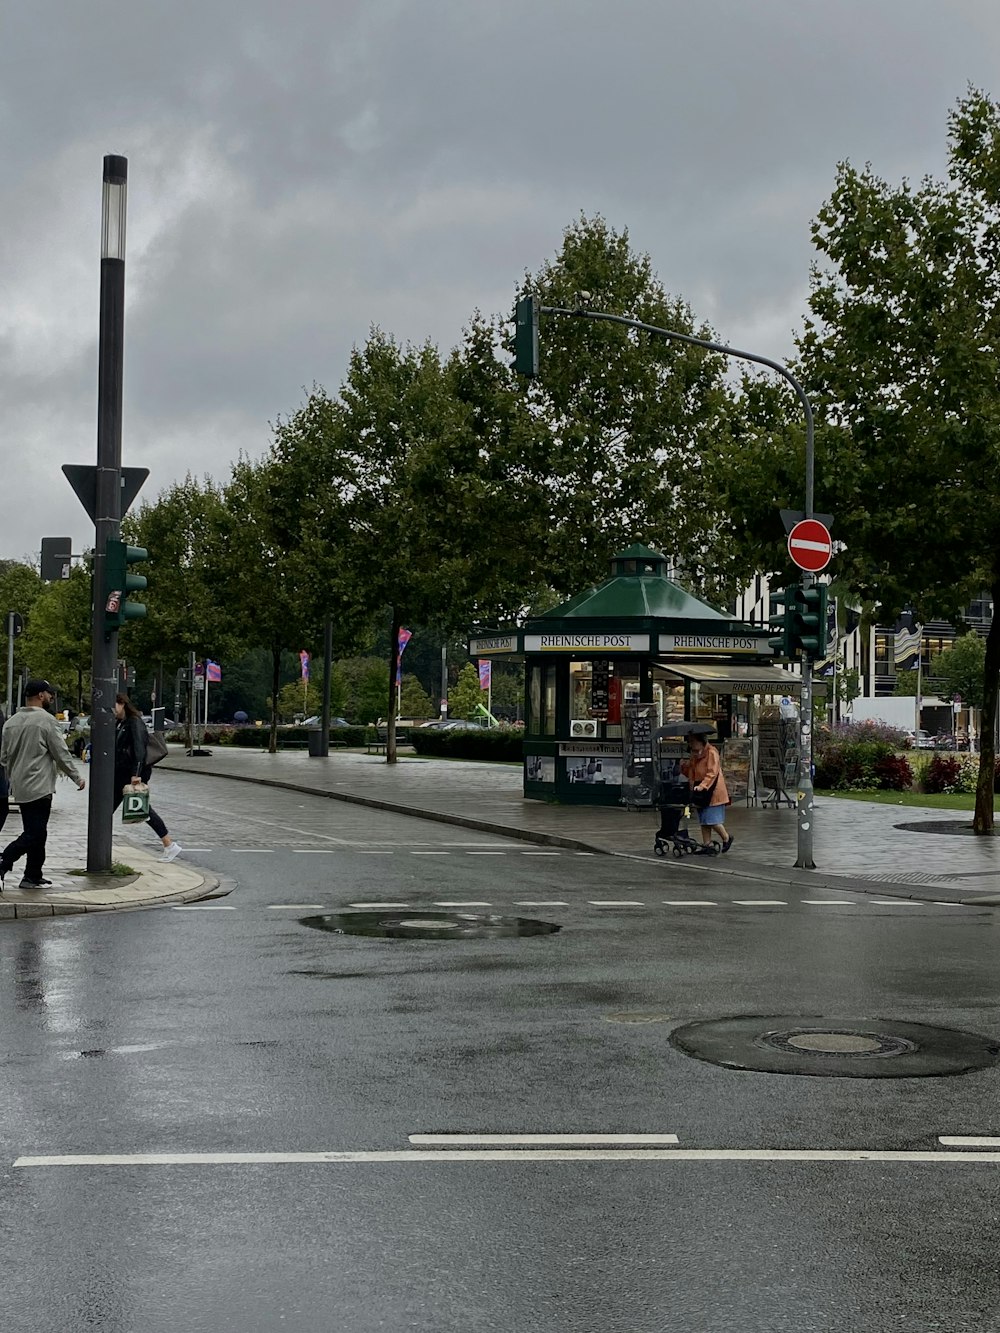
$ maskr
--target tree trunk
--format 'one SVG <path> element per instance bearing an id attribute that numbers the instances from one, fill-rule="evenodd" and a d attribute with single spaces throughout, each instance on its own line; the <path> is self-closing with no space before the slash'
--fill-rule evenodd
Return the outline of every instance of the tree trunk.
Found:
<path id="1" fill-rule="evenodd" d="M 401 623 L 401 617 L 397 608 L 393 607 L 391 614 L 389 662 L 389 705 L 387 715 L 387 731 L 386 760 L 387 764 L 395 764 L 397 760 L 396 733 L 396 705 L 397 673 L 399 666 L 399 634 Z"/>
<path id="2" fill-rule="evenodd" d="M 272 647 L 272 679 L 271 714 L 268 752 L 274 755 L 277 751 L 278 699 L 280 684 L 281 646 Z"/>
<path id="3" fill-rule="evenodd" d="M 993 614 L 990 629 L 987 637 L 984 670 L 983 703 L 979 718 L 980 762 L 973 831 L 978 834 L 992 834 L 994 827 L 994 795 L 996 764 L 996 728 L 998 701 L 998 687 L 1000 683 L 1000 576 L 992 586 Z"/>

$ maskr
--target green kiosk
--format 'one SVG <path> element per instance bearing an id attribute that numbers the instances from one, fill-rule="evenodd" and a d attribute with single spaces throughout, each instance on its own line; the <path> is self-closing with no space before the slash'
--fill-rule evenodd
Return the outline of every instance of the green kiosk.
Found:
<path id="1" fill-rule="evenodd" d="M 473 659 L 524 660 L 525 676 L 524 795 L 530 799 L 607 805 L 646 804 L 647 775 L 637 771 L 634 733 L 647 736 L 669 721 L 704 720 L 715 724 L 732 800 L 793 803 L 797 762 L 799 677 L 774 664 L 767 626 L 746 624 L 695 598 L 667 577 L 665 556 L 638 543 L 612 558 L 610 579 L 512 630 L 470 639 L 469 652 Z"/>

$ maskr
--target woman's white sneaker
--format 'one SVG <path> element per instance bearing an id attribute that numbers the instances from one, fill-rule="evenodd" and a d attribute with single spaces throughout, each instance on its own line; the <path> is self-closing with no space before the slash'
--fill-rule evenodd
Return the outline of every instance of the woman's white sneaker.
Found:
<path id="1" fill-rule="evenodd" d="M 183 849 L 178 843 L 172 842 L 164 851 L 162 855 L 159 859 L 164 862 L 171 862 L 180 854 Z"/>

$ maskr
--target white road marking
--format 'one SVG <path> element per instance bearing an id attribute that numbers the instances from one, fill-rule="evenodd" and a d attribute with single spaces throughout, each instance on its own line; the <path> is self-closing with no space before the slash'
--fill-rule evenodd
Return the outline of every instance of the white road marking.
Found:
<path id="1" fill-rule="evenodd" d="M 274 854 L 276 849 L 272 848 L 263 849 L 259 848 L 230 848 L 229 851 L 244 854 L 250 853 L 259 854 Z"/>
<path id="2" fill-rule="evenodd" d="M 365 902 L 356 902 L 348 904 L 349 907 L 361 909 L 373 909 L 377 910 L 388 909 L 404 909 L 409 908 L 413 905 L 409 903 Z"/>
<path id="3" fill-rule="evenodd" d="M 882 900 L 870 899 L 870 905 L 888 905 L 913 906 L 920 907 L 926 905 L 923 901 L 909 899 L 894 898 Z"/>
<path id="4" fill-rule="evenodd" d="M 307 910 L 322 909 L 327 904 L 309 903 L 307 904 L 276 904 L 268 905 L 268 910 Z"/>
<path id="5" fill-rule="evenodd" d="M 472 856 L 503 856 L 508 853 L 505 851 L 470 851 L 465 854 Z"/>
<path id="6" fill-rule="evenodd" d="M 597 854 L 590 852 L 576 852 L 575 855 L 579 857 L 591 857 Z"/>
<path id="7" fill-rule="evenodd" d="M 631 907 L 641 907 L 646 906 L 644 902 L 629 900 L 588 900 L 589 905 L 612 907 L 626 906 Z"/>
<path id="8" fill-rule="evenodd" d="M 185 845 L 181 850 L 186 853 L 193 852 L 209 852 L 215 850 L 213 847 L 193 847 Z"/>
<path id="9" fill-rule="evenodd" d="M 537 1162 L 701 1162 L 724 1161 L 765 1162 L 827 1162 L 924 1163 L 942 1165 L 1000 1162 L 1000 1152 L 970 1151 L 932 1151 L 725 1149 L 638 1148 L 630 1149 L 593 1148 L 589 1149 L 448 1149 L 369 1151 L 87 1154 L 41 1155 L 21 1156 L 14 1160 L 13 1168 L 136 1166 L 184 1166 L 335 1163 L 474 1162 L 478 1161 L 530 1163 Z"/>
<path id="10" fill-rule="evenodd" d="M 356 849 L 356 854 L 361 855 L 386 856 L 393 855 L 393 852 L 388 850 L 374 850 Z"/>
<path id="11" fill-rule="evenodd" d="M 735 905 L 755 906 L 776 905 L 788 905 L 786 900 L 733 900 Z"/>
<path id="12" fill-rule="evenodd" d="M 453 853 L 449 851 L 412 851 L 410 855 L 419 856 L 449 856 Z"/>
<path id="13" fill-rule="evenodd" d="M 320 849 L 290 849 L 295 854 L 318 854 L 329 855 L 334 854 L 334 848 L 322 848 Z"/>
<path id="14" fill-rule="evenodd" d="M 990 1136 L 940 1136 L 938 1141 L 942 1146 L 964 1148 L 989 1148 L 1000 1149 L 1000 1137 Z"/>
<path id="15" fill-rule="evenodd" d="M 561 855 L 561 852 L 549 851 L 525 851 L 520 854 L 525 856 L 546 857 L 557 857 Z"/>
<path id="16" fill-rule="evenodd" d="M 860 905 L 848 900 L 812 900 L 804 899 L 800 902 L 807 905 Z"/>
<path id="17" fill-rule="evenodd" d="M 550 908 L 551 907 L 564 907 L 569 905 L 568 902 L 559 900 L 518 900 L 513 904 L 517 906 Z"/>
<path id="18" fill-rule="evenodd" d="M 229 911 L 236 910 L 235 906 L 228 905 L 206 904 L 199 904 L 173 905 L 171 910 L 180 911 Z"/>
<path id="19" fill-rule="evenodd" d="M 657 1145 L 677 1144 L 679 1140 L 677 1134 L 440 1134 L 410 1134 L 407 1139 L 412 1145 L 425 1146 L 437 1144 L 450 1146 L 475 1145 L 511 1146 L 516 1145 L 572 1145 L 583 1146 L 588 1144 L 609 1146 L 617 1144 L 637 1146 L 642 1144 Z"/>
<path id="20" fill-rule="evenodd" d="M 715 906 L 719 904 L 715 901 L 709 900 L 664 900 L 663 905 L 680 907 Z"/>
<path id="21" fill-rule="evenodd" d="M 491 906 L 491 902 L 478 900 L 462 901 L 436 901 L 433 905 L 441 907 L 487 907 Z"/>

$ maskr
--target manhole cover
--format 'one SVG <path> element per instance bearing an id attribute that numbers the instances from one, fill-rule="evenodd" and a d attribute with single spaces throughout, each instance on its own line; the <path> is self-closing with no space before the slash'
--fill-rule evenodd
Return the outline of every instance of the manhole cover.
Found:
<path id="1" fill-rule="evenodd" d="M 737 1017 L 685 1025 L 671 1033 L 671 1043 L 685 1054 L 726 1068 L 760 1072 L 833 1077 L 886 1078 L 941 1076 L 960 1074 L 996 1064 L 1000 1058 L 1000 1044 L 977 1034 L 919 1024 L 880 1019 L 787 1016 Z"/>
<path id="2" fill-rule="evenodd" d="M 872 1035 L 848 1031 L 812 1030 L 795 1029 L 787 1032 L 767 1032 L 757 1039 L 757 1044 L 787 1052 L 807 1051 L 830 1056 L 893 1056 L 917 1049 L 913 1043 L 901 1038 L 884 1034 Z"/>
<path id="3" fill-rule="evenodd" d="M 956 836 L 985 836 L 974 834 L 972 822 L 964 820 L 924 820 L 895 824 L 894 828 L 903 831 L 921 833 L 945 834 Z"/>
<path id="4" fill-rule="evenodd" d="M 317 915 L 300 918 L 301 924 L 311 928 L 335 933 L 376 938 L 405 939 L 433 939 L 525 937 L 555 933 L 561 928 L 556 924 L 535 919 L 486 914 L 422 913 L 418 916 L 383 911 Z"/>

